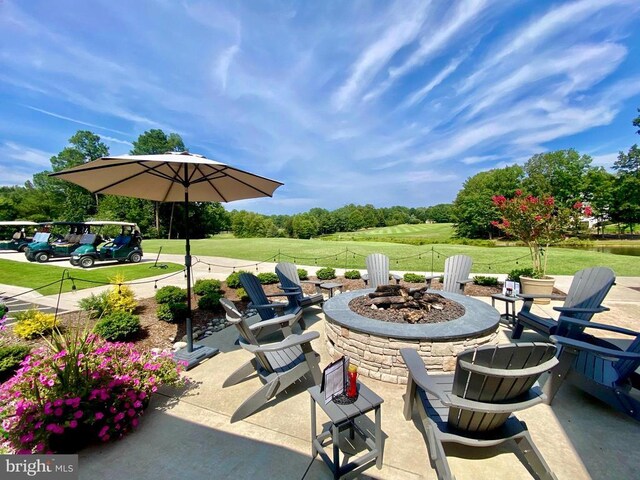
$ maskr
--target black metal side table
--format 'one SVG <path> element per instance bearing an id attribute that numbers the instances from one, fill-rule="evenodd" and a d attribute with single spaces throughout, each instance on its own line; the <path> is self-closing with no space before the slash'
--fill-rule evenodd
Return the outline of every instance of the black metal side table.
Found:
<path id="1" fill-rule="evenodd" d="M 495 300 L 497 300 L 505 302 L 505 313 L 500 316 L 501 320 L 505 320 L 507 324 L 513 326 L 515 323 L 517 317 L 515 313 L 515 303 L 518 301 L 522 301 L 522 298 L 515 296 L 509 296 L 501 294 L 492 294 L 491 296 L 492 306 L 495 307 Z"/>
<path id="2" fill-rule="evenodd" d="M 333 479 L 338 479 L 342 476 L 351 473 L 355 474 L 368 468 L 375 459 L 377 469 L 382 468 L 382 443 L 381 414 L 380 407 L 384 400 L 363 384 L 358 382 L 359 397 L 355 403 L 346 405 L 339 405 L 331 401 L 325 405 L 324 392 L 320 392 L 320 386 L 315 386 L 308 389 L 311 399 L 311 427 L 312 455 L 314 459 L 318 453 L 333 472 Z M 350 429 L 350 438 L 353 439 L 356 432 L 365 442 L 368 452 L 356 458 L 351 459 L 348 463 L 341 465 L 339 444 L 340 432 L 346 428 Z M 373 410 L 375 414 L 375 430 L 373 437 L 356 425 L 355 419 Z M 316 427 L 316 403 L 329 416 L 330 426 L 317 436 Z M 326 440 L 331 439 L 332 451 L 331 458 L 324 449 L 330 444 Z"/>

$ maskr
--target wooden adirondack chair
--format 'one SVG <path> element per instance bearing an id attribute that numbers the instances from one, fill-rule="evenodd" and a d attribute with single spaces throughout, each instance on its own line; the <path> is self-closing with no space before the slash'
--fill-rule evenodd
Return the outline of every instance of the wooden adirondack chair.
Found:
<path id="1" fill-rule="evenodd" d="M 414 404 L 417 405 L 425 433 L 429 455 L 439 479 L 454 479 L 444 451 L 444 443 L 456 443 L 476 447 L 494 446 L 513 439 L 524 456 L 530 468 L 541 479 L 556 479 L 533 442 L 525 424 L 512 415 L 513 412 L 525 409 L 544 401 L 544 395 L 535 384 L 541 374 L 558 364 L 555 345 L 543 343 L 524 343 L 493 346 L 487 346 L 465 351 L 458 355 L 455 375 L 429 375 L 418 352 L 412 349 L 401 349 L 401 354 L 409 371 L 408 383 L 404 401 L 404 418 L 411 421 Z"/>
<path id="2" fill-rule="evenodd" d="M 525 327 L 532 329 L 546 336 L 554 334 L 567 337 L 575 337 L 583 331 L 583 327 L 566 323 L 566 329 L 558 330 L 558 321 L 552 318 L 541 317 L 530 311 L 535 298 L 565 299 L 564 305 L 560 307 L 552 307 L 564 317 L 576 318 L 580 320 L 589 321 L 595 313 L 603 312 L 610 309 L 600 305 L 615 282 L 615 273 L 609 267 L 591 267 L 577 272 L 574 276 L 568 293 L 566 297 L 555 295 L 537 295 L 519 294 L 524 300 L 523 306 L 517 316 L 512 336 L 513 339 L 519 339 Z"/>
<path id="3" fill-rule="evenodd" d="M 240 405 L 231 416 L 231 423 L 241 420 L 253 414 L 270 400 L 296 382 L 301 381 L 309 373 L 314 385 L 320 385 L 322 375 L 318 362 L 318 356 L 311 347 L 311 341 L 319 338 L 319 332 L 308 332 L 301 335 L 293 334 L 286 337 L 283 341 L 276 343 L 260 344 L 254 334 L 254 326 L 249 327 L 234 305 L 228 299 L 222 298 L 221 303 L 227 314 L 227 320 L 236 326 L 240 335 L 240 344 L 242 348 L 252 353 L 255 357 L 243 365 L 230 375 L 223 384 L 223 388 L 238 384 L 253 374 L 257 374 L 263 385 Z M 274 318 L 271 322 L 277 322 Z"/>
<path id="4" fill-rule="evenodd" d="M 465 255 L 457 255 L 446 258 L 445 262 L 444 269 L 444 282 L 442 290 L 448 292 L 460 294 L 464 294 L 464 289 L 466 284 L 472 282 L 473 280 L 469 278 L 473 262 L 471 258 Z M 432 280 L 440 276 L 427 276 L 426 279 L 427 286 L 430 286 Z"/>
<path id="5" fill-rule="evenodd" d="M 285 292 L 297 292 L 299 295 L 289 297 L 289 303 L 296 302 L 303 308 L 319 304 L 322 305 L 325 299 L 319 289 L 319 283 L 315 282 L 308 282 L 316 285 L 316 293 L 311 295 L 304 295 L 302 288 L 302 283 L 299 277 L 296 265 L 292 263 L 284 262 L 276 264 L 275 271 L 279 278 L 281 287 Z"/>
<path id="6" fill-rule="evenodd" d="M 377 253 L 368 255 L 365 260 L 367 271 L 368 272 L 361 277 L 367 287 L 376 289 L 380 285 L 387 285 L 390 283 L 389 260 L 388 256 Z M 390 275 L 398 285 L 399 284 L 401 277 L 395 274 Z"/>
<path id="7" fill-rule="evenodd" d="M 562 383 L 567 381 L 616 409 L 640 422 L 640 397 L 631 395 L 631 389 L 640 389 L 640 375 L 636 371 L 640 365 L 640 333 L 619 327 L 581 320 L 561 317 L 560 324 L 568 323 L 584 329 L 594 329 L 614 332 L 635 338 L 625 351 L 611 342 L 584 333 L 577 338 L 571 338 L 553 335 L 549 339 L 561 346 L 558 365 L 551 371 L 551 375 L 543 387 L 543 391 L 547 394 L 548 403 L 551 403 Z"/>
<path id="8" fill-rule="evenodd" d="M 255 308 L 263 322 L 277 318 L 282 322 L 287 321 L 290 329 L 298 322 L 303 330 L 307 327 L 302 317 L 303 312 L 301 307 L 295 302 L 284 303 L 272 302 L 267 298 L 270 296 L 278 296 L 297 297 L 298 292 L 285 292 L 274 295 L 266 295 L 259 280 L 256 276 L 250 273 L 241 273 L 239 276 L 240 282 L 250 298 L 249 308 Z M 268 335 L 280 330 L 270 323 L 265 323 L 259 333 L 260 337 Z M 290 330 L 283 330 L 284 334 L 288 335 L 292 333 Z"/>

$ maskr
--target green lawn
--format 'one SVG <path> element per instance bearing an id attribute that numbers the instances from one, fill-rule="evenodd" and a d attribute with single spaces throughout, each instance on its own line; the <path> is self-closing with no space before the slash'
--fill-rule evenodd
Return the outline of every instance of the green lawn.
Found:
<path id="1" fill-rule="evenodd" d="M 454 232 L 452 223 L 445 223 L 443 224 L 405 224 L 388 227 L 365 229 L 354 232 L 343 232 L 327 236 L 326 238 L 334 240 L 380 240 L 384 241 L 385 238 L 406 239 L 423 239 L 435 243 L 439 243 L 450 238 Z"/>
<path id="2" fill-rule="evenodd" d="M 482 273 L 507 273 L 513 269 L 531 266 L 526 247 L 482 247 L 451 244 L 439 244 L 418 246 L 394 243 L 376 242 L 304 240 L 281 238 L 259 238 L 251 239 L 215 238 L 210 239 L 192 240 L 192 255 L 215 256 L 242 259 L 258 262 L 263 261 L 290 261 L 302 265 L 314 265 L 338 268 L 364 268 L 364 257 L 370 253 L 382 252 L 390 257 L 392 270 L 419 272 L 442 271 L 445 258 L 457 254 L 466 254 L 474 259 L 473 272 Z M 594 266 L 609 266 L 620 276 L 638 276 L 640 271 L 640 257 L 624 256 L 576 249 L 550 248 L 547 274 L 570 275 L 583 268 Z M 157 252 L 161 245 L 163 253 L 184 254 L 184 240 L 145 240 L 145 252 Z"/>
<path id="3" fill-rule="evenodd" d="M 166 275 L 180 271 L 185 267 L 174 263 L 169 263 L 166 269 L 151 268 L 149 264 L 121 265 L 110 267 L 94 268 L 89 270 L 67 269 L 78 290 L 97 286 L 96 284 L 85 281 L 108 283 L 112 277 L 118 274 L 124 275 L 125 281 L 131 281 L 159 275 Z M 0 259 L 0 284 L 6 284 L 29 288 L 35 288 L 57 282 L 62 278 L 64 267 L 50 264 L 43 264 L 29 263 Z M 60 284 L 56 283 L 42 288 L 38 288 L 38 292 L 44 295 L 55 294 L 59 292 Z M 63 292 L 72 291 L 72 281 L 66 280 L 63 283 Z"/>

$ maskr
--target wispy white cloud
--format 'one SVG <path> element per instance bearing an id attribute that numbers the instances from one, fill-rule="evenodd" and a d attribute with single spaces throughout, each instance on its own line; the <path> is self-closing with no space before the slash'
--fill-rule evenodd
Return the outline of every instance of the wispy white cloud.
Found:
<path id="1" fill-rule="evenodd" d="M 613 165 L 618 159 L 619 151 L 614 153 L 610 153 L 592 156 L 592 166 L 600 166 L 605 168 L 610 169 Z"/>
<path id="2" fill-rule="evenodd" d="M 12 142 L 5 142 L 0 145 L 0 157 L 10 158 L 13 161 L 24 162 L 35 165 L 45 167 L 50 167 L 50 159 L 54 154 Z M 18 164 L 14 163 L 14 167 Z"/>
<path id="3" fill-rule="evenodd" d="M 23 105 L 24 107 L 52 117 L 72 122 L 77 124 L 112 132 L 127 135 L 127 133 L 121 131 L 98 125 L 93 123 L 87 122 L 62 115 L 29 105 Z"/>
<path id="4" fill-rule="evenodd" d="M 464 59 L 464 57 L 458 57 L 450 62 L 445 68 L 438 72 L 436 76 L 423 87 L 409 96 L 402 106 L 405 108 L 410 107 L 422 101 L 433 89 L 439 85 L 457 69 L 460 64 Z"/>

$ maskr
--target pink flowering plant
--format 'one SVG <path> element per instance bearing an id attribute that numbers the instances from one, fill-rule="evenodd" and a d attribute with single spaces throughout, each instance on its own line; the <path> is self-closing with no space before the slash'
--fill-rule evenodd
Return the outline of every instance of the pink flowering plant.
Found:
<path id="1" fill-rule="evenodd" d="M 137 426 L 152 394 L 162 385 L 179 386 L 185 384 L 180 374 L 183 367 L 175 363 L 169 354 L 139 353 L 132 344 L 107 342 L 92 334 L 76 330 L 65 334 L 54 332 L 50 345 L 36 350 L 24 360 L 15 375 L 0 386 L 0 432 L 8 449 L 16 453 L 71 453 L 90 443 L 120 438 Z"/>
<path id="2" fill-rule="evenodd" d="M 491 223 L 511 237 L 517 238 L 529 248 L 532 261 L 532 265 L 537 277 L 544 277 L 546 272 L 547 260 L 545 253 L 549 246 L 558 242 L 580 223 L 580 215 L 591 216 L 591 208 L 579 202 L 575 202 L 572 209 L 556 205 L 553 196 L 539 196 L 526 195 L 520 190 L 516 190 L 514 197 L 509 199 L 501 195 L 492 196 L 493 203 L 500 211 L 502 218 Z"/>

